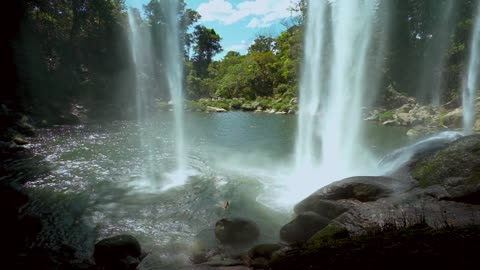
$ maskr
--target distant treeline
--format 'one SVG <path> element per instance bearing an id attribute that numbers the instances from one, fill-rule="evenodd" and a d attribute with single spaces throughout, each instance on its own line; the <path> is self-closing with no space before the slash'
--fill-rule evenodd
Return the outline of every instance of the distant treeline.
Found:
<path id="1" fill-rule="evenodd" d="M 87 107 L 93 116 L 108 115 L 120 118 L 134 112 L 135 82 L 136 78 L 129 40 L 130 33 L 127 11 L 124 0 L 18 0 L 5 2 L 10 17 L 4 23 L 6 30 L 3 35 L 6 42 L 2 43 L 2 58 L 4 62 L 4 88 L 1 92 L 2 103 L 39 118 L 51 118 L 71 109 L 71 104 L 79 103 Z M 185 67 L 185 87 L 188 100 L 206 97 L 242 98 L 253 100 L 262 97 L 291 98 L 297 95 L 303 46 L 303 27 L 307 18 L 308 3 L 304 0 L 292 3 L 292 18 L 284 22 L 285 30 L 277 36 L 257 35 L 245 56 L 230 50 L 221 61 L 214 61 L 214 56 L 223 50 L 220 44 L 221 38 L 215 31 L 197 23 L 202 15 L 190 9 L 181 0 L 178 16 L 182 31 Z M 384 80 L 382 89 L 391 84 L 397 91 L 418 97 L 421 101 L 429 102 L 436 93 L 441 93 L 442 103 L 458 96 L 468 57 L 476 0 L 390 0 L 389 16 L 391 20 L 387 42 L 386 63 L 382 71 Z M 152 48 L 159 48 L 161 40 L 167 36 L 163 30 L 165 19 L 164 10 L 159 0 L 152 0 L 140 10 L 135 10 L 136 17 L 143 29 L 152 33 Z M 165 82 L 159 80 L 152 91 L 155 99 L 169 100 Z M 161 64 L 161 54 L 156 54 L 151 57 Z M 165 67 L 160 64 L 157 71 L 160 75 Z"/>

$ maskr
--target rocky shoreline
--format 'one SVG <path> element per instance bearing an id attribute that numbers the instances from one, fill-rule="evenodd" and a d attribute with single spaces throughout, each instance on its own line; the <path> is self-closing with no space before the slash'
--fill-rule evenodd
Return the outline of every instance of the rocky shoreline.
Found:
<path id="1" fill-rule="evenodd" d="M 384 104 L 374 109 L 368 109 L 364 120 L 376 122 L 383 125 L 398 126 L 408 127 L 407 136 L 421 136 L 430 134 L 444 130 L 458 130 L 462 128 L 463 114 L 462 106 L 460 98 L 454 99 L 447 103 L 440 106 L 424 105 L 418 102 L 415 98 L 406 96 L 399 93 L 390 88 L 389 94 L 382 103 Z M 476 114 L 480 114 L 480 97 L 475 100 L 475 108 Z M 474 131 L 480 131 L 480 120 L 476 120 L 474 127 Z"/>
<path id="2" fill-rule="evenodd" d="M 480 177 L 478 171 L 480 167 L 480 134 L 458 138 L 452 142 L 444 140 L 435 140 L 413 152 L 411 158 L 384 176 L 361 176 L 348 178 L 333 183 L 320 189 L 296 205 L 294 209 L 295 214 L 292 221 L 282 227 L 279 233 L 281 241 L 277 243 L 250 243 L 250 247 L 233 255 L 221 251 L 233 243 L 226 243 L 216 234 L 218 246 L 204 249 L 204 253 L 197 265 L 184 269 L 229 269 L 234 270 L 249 269 L 344 269 L 353 267 L 381 269 L 388 266 L 395 269 L 410 265 L 434 266 L 441 270 L 456 264 L 465 266 L 474 264 L 476 260 L 473 250 L 480 248 Z M 401 260 L 399 265 L 390 265 L 393 260 Z M 253 235 L 250 231 L 244 235 Z"/>

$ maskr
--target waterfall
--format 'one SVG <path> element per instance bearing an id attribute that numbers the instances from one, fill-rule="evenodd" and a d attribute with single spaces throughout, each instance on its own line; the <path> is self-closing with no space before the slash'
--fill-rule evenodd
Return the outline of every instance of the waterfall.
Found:
<path id="1" fill-rule="evenodd" d="M 375 162 L 363 142 L 364 130 L 362 109 L 374 100 L 381 76 L 381 69 L 385 50 L 382 29 L 387 29 L 388 22 L 385 15 L 382 1 L 359 1 L 343 0 L 329 1 L 309 0 L 304 47 L 304 56 L 299 91 L 299 108 L 295 155 L 295 179 L 307 182 L 317 187 L 327 184 L 332 181 L 357 174 L 369 174 L 375 166 Z"/>
<path id="2" fill-rule="evenodd" d="M 134 64 L 136 88 L 135 95 L 137 121 L 139 126 L 139 138 L 141 151 L 145 154 L 146 161 L 143 166 L 143 177 L 151 184 L 156 184 L 154 180 L 155 169 L 153 148 L 154 148 L 153 142 L 147 133 L 148 119 L 148 100 L 150 99 L 149 92 L 152 86 L 148 79 L 148 78 L 153 76 L 153 64 L 151 60 L 150 31 L 144 31 L 139 24 L 141 19 L 140 14 L 136 9 L 130 8 L 128 11 L 128 20 L 130 28 L 130 47 Z"/>
<path id="3" fill-rule="evenodd" d="M 422 102 L 429 103 L 435 106 L 439 106 L 442 101 L 442 95 L 444 92 L 444 78 L 443 74 L 450 44 L 450 38 L 454 31 L 456 18 L 458 13 L 457 11 L 458 1 L 454 0 L 446 0 L 442 1 L 435 1 L 432 7 L 430 5 L 430 12 L 437 15 L 433 21 L 428 24 L 428 35 L 419 38 L 427 40 L 423 58 L 419 77 L 420 79 L 418 87 L 419 93 L 418 99 Z"/>
<path id="4" fill-rule="evenodd" d="M 154 130 L 149 126 L 154 122 L 149 120 L 151 117 L 151 105 L 155 95 L 155 91 L 161 90 L 162 85 L 154 82 L 156 78 L 162 78 L 166 82 L 173 106 L 173 120 L 174 154 L 175 164 L 173 170 L 165 174 L 166 178 L 162 183 L 162 189 L 166 189 L 183 184 L 188 176 L 187 171 L 187 163 L 184 134 L 183 119 L 183 53 L 181 48 L 180 24 L 178 17 L 180 6 L 179 2 L 175 0 L 160 1 L 161 8 L 158 15 L 161 16 L 161 29 L 156 33 L 160 44 L 159 48 L 153 48 L 152 44 L 153 40 L 149 29 L 142 29 L 139 24 L 141 16 L 136 9 L 129 9 L 128 18 L 131 31 L 130 44 L 136 72 L 136 99 L 137 115 L 139 126 L 140 146 L 146 157 L 144 173 L 151 187 L 156 187 L 160 163 L 155 165 L 154 153 L 155 147 L 154 137 L 159 136 L 147 133 Z M 160 63 L 153 61 L 156 54 L 154 50 L 158 50 L 162 59 Z M 161 74 L 157 74 L 160 69 Z"/>
<path id="5" fill-rule="evenodd" d="M 163 53 L 166 67 L 166 77 L 171 98 L 173 103 L 175 140 L 176 171 L 171 176 L 170 183 L 165 188 L 180 185 L 184 183 L 188 177 L 187 168 L 187 158 L 186 154 L 184 133 L 183 82 L 183 53 L 181 49 L 180 24 L 178 20 L 180 5 L 179 1 L 175 0 L 161 1 L 165 6 L 166 37 L 164 39 Z"/>
<path id="6" fill-rule="evenodd" d="M 463 125 L 465 134 L 469 134 L 473 132 L 473 127 L 475 123 L 475 105 L 476 93 L 478 86 L 478 81 L 480 62 L 479 56 L 480 48 L 480 4 L 478 4 L 477 11 L 474 17 L 474 23 L 470 49 L 470 55 L 469 59 L 467 76 L 465 85 L 463 89 Z"/>

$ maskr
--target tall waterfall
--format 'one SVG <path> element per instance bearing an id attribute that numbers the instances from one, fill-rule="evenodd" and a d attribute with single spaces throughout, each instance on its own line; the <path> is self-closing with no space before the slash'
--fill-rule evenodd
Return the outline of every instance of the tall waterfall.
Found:
<path id="1" fill-rule="evenodd" d="M 183 54 L 181 49 L 180 24 L 178 17 L 180 5 L 177 0 L 166 0 L 160 2 L 161 7 L 162 27 L 157 36 L 161 43 L 159 48 L 153 48 L 150 28 L 144 29 L 138 24 L 141 19 L 139 12 L 135 9 L 130 9 L 128 13 L 128 19 L 131 30 L 130 42 L 136 73 L 136 103 L 138 120 L 140 132 L 140 141 L 142 152 L 146 154 L 145 170 L 144 174 L 151 185 L 157 185 L 158 169 L 159 164 L 155 164 L 154 154 L 155 144 L 153 134 L 146 134 L 147 130 L 153 130 L 146 127 L 153 122 L 148 120 L 150 114 L 152 101 L 155 96 L 154 93 L 161 88 L 156 78 L 160 76 L 165 80 L 168 88 L 173 106 L 173 116 L 174 152 L 175 164 L 173 170 L 166 174 L 166 180 L 162 184 L 164 189 L 183 184 L 187 177 L 187 166 L 183 122 Z M 158 50 L 162 59 L 161 63 L 154 61 L 154 56 L 157 55 L 154 50 Z M 157 74 L 160 69 L 162 74 Z"/>
<path id="2" fill-rule="evenodd" d="M 479 88 L 478 82 L 480 63 L 480 18 L 480 2 L 478 5 L 473 28 L 473 32 L 471 41 L 470 54 L 468 66 L 468 70 L 467 74 L 466 81 L 463 91 L 463 121 L 464 133 L 468 134 L 472 133 L 475 122 L 475 105 L 476 93 L 478 86 Z"/>
<path id="3" fill-rule="evenodd" d="M 388 22 L 385 15 L 382 0 L 366 1 L 337 0 L 333 1 L 309 0 L 304 47 L 304 56 L 299 94 L 299 109 L 295 156 L 296 174 L 295 179 L 307 181 L 312 185 L 320 186 L 347 176 L 369 173 L 375 166 L 372 158 L 363 141 L 363 133 L 362 108 L 374 99 L 381 76 L 381 67 L 384 57 L 384 45 L 382 29 L 387 29 Z"/>
<path id="4" fill-rule="evenodd" d="M 155 168 L 153 150 L 154 146 L 150 136 L 146 133 L 148 122 L 148 109 L 149 91 L 153 86 L 148 79 L 154 76 L 153 68 L 153 64 L 151 60 L 151 42 L 150 32 L 141 28 L 140 21 L 140 13 L 135 9 L 128 9 L 128 20 L 130 28 L 130 44 L 133 62 L 136 75 L 135 79 L 136 85 L 136 104 L 137 120 L 139 127 L 139 139 L 142 152 L 145 155 L 146 161 L 143 168 L 143 177 L 153 183 Z"/>
<path id="5" fill-rule="evenodd" d="M 180 24 L 177 17 L 180 7 L 179 1 L 175 0 L 167 0 L 162 2 L 165 6 L 166 37 L 164 39 L 163 53 L 166 67 L 166 76 L 171 99 L 173 103 L 175 137 L 176 171 L 172 175 L 171 183 L 167 187 L 179 185 L 184 183 L 188 176 L 187 171 L 187 159 L 185 146 L 184 129 L 184 110 L 183 105 L 184 101 L 183 94 L 183 61 L 184 57 L 181 49 Z"/>

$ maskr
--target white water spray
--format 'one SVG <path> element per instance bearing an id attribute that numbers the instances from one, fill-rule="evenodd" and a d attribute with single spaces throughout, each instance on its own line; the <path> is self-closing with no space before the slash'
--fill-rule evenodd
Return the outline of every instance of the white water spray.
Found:
<path id="1" fill-rule="evenodd" d="M 480 63 L 480 14 L 480 4 L 478 4 L 473 30 L 468 68 L 466 80 L 466 85 L 463 90 L 463 125 L 465 134 L 471 134 L 473 131 L 473 127 L 475 123 L 475 105 L 476 93 L 478 86 L 479 88 L 478 82 Z"/>
<path id="2" fill-rule="evenodd" d="M 170 182 L 164 189 L 183 184 L 186 180 L 189 174 L 187 171 L 187 158 L 185 146 L 184 129 L 184 110 L 183 105 L 184 101 L 183 94 L 183 55 L 180 43 L 180 26 L 177 17 L 180 6 L 179 1 L 173 0 L 167 0 L 163 3 L 166 9 L 166 31 L 167 35 L 164 39 L 164 44 L 163 51 L 167 67 L 166 74 L 170 94 L 173 104 L 174 118 L 175 140 L 176 169 L 174 173 L 170 174 Z"/>
<path id="3" fill-rule="evenodd" d="M 299 94 L 299 110 L 295 157 L 296 172 L 293 181 L 302 181 L 302 188 L 305 192 L 311 192 L 313 188 L 319 187 L 339 179 L 357 174 L 366 174 L 371 172 L 375 166 L 375 162 L 363 143 L 363 131 L 362 108 L 374 99 L 381 75 L 380 68 L 383 62 L 384 43 L 382 29 L 387 29 L 385 16 L 380 12 L 382 1 L 353 1 L 347 0 L 325 1 L 311 0 L 308 4 L 308 9 L 304 50 L 304 59 Z"/>
<path id="4" fill-rule="evenodd" d="M 147 119 L 148 111 L 148 91 L 151 86 L 147 78 L 153 76 L 153 67 L 151 59 L 150 32 L 148 31 L 142 31 L 139 21 L 141 20 L 140 15 L 136 9 L 128 9 L 128 20 L 130 28 L 130 45 L 136 76 L 135 80 L 136 84 L 136 96 L 135 94 L 136 104 L 137 120 L 139 127 L 139 135 L 140 147 L 142 151 L 146 156 L 146 161 L 143 165 L 142 177 L 150 183 L 148 184 L 157 184 L 153 181 L 155 169 L 153 149 L 153 143 L 146 132 L 148 123 Z"/>

